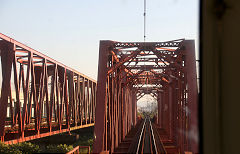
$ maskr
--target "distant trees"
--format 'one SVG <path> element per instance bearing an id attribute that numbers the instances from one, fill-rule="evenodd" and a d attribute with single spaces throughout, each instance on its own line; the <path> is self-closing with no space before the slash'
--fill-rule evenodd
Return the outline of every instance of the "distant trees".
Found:
<path id="1" fill-rule="evenodd" d="M 157 116 L 157 103 L 153 102 L 149 103 L 148 102 L 147 106 L 143 107 L 138 107 L 137 114 L 139 116 L 143 118 L 145 118 L 145 116 L 149 116 L 150 118 L 154 118 L 152 117 Z"/>

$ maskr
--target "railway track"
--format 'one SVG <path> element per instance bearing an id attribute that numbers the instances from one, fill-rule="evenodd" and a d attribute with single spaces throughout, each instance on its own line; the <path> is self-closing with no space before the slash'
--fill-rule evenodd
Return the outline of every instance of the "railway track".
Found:
<path id="1" fill-rule="evenodd" d="M 128 153 L 134 153 L 138 154 L 147 153 L 155 154 L 156 153 L 165 154 L 167 153 L 162 143 L 159 135 L 157 132 L 157 131 L 152 124 L 150 118 L 146 117 L 148 118 L 145 118 L 141 126 L 136 134 L 134 141 L 130 147 L 128 151 Z"/>

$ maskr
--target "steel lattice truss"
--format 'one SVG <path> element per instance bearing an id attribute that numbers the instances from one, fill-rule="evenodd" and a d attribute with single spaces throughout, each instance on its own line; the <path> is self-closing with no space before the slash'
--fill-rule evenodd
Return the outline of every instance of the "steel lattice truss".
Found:
<path id="1" fill-rule="evenodd" d="M 60 63 L 27 46 L 12 39 L 0 33 L 1 66 L 2 76 L 1 96 L 0 103 L 1 110 L 0 115 L 0 131 L 1 141 L 5 141 L 7 143 L 13 143 L 20 142 L 51 135 L 93 125 L 95 120 L 96 85 L 96 81 Z"/>
<path id="2" fill-rule="evenodd" d="M 98 76 L 97 95 L 96 117 L 95 130 L 96 139 L 94 145 L 94 152 L 98 153 L 104 151 L 113 152 L 123 140 L 132 127 L 136 125 L 137 119 L 137 109 L 136 102 L 146 94 L 149 94 L 158 101 L 158 116 L 157 116 L 160 134 L 162 132 L 161 136 L 164 143 L 170 143 L 175 146 L 178 151 L 182 153 L 185 151 L 197 151 L 197 139 L 194 140 L 191 133 L 198 136 L 197 125 L 197 86 L 194 41 L 188 40 L 180 39 L 166 42 L 126 42 L 100 41 Z"/>

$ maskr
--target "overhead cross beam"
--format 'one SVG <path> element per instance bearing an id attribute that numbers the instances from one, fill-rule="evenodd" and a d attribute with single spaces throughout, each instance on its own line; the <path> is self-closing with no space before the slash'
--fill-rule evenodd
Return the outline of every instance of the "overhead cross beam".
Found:
<path id="1" fill-rule="evenodd" d="M 126 62 L 128 61 L 138 55 L 136 54 L 139 54 L 140 50 L 135 52 L 134 52 L 130 55 L 120 61 L 115 65 L 108 69 L 108 74 L 112 73 L 114 71 Z"/>

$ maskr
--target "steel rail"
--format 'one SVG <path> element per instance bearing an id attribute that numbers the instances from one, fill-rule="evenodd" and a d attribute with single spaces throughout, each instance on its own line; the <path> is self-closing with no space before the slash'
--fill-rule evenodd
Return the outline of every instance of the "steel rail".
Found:
<path id="1" fill-rule="evenodd" d="M 155 152 L 158 153 L 158 152 L 155 139 L 154 133 L 152 127 L 151 121 L 149 120 L 150 121 L 150 125 L 152 138 L 154 144 Z"/>
<path id="2" fill-rule="evenodd" d="M 147 129 L 146 131 L 147 127 L 147 123 L 146 125 L 147 122 L 145 121 L 149 120 L 149 123 L 150 129 L 148 130 L 149 132 L 150 145 L 151 153 L 158 153 L 158 150 L 156 144 L 154 133 L 153 131 L 151 122 L 149 118 L 146 118 L 143 125 L 139 139 L 137 148 L 136 153 L 137 154 L 139 153 L 139 151 L 141 145 L 142 147 L 142 151 L 140 153 L 142 153 L 143 153 L 144 145 L 145 147 L 144 142 L 144 137 L 142 136 L 145 136 Z"/>
<path id="3" fill-rule="evenodd" d="M 161 153 L 167 154 L 167 152 L 165 148 L 160 135 L 158 131 L 157 130 L 156 126 L 154 125 L 152 125 L 153 131 L 155 132 L 156 140 L 154 141 L 160 141 L 158 142 L 154 142 L 157 143 L 161 144 L 157 146 L 160 147 L 162 148 L 160 149 L 158 149 L 160 154 Z"/>
<path id="4" fill-rule="evenodd" d="M 142 129 L 139 139 L 138 145 L 137 148 L 136 154 L 138 154 L 140 146 L 143 133 L 144 129 L 145 129 L 146 119 L 145 119 Z"/>

